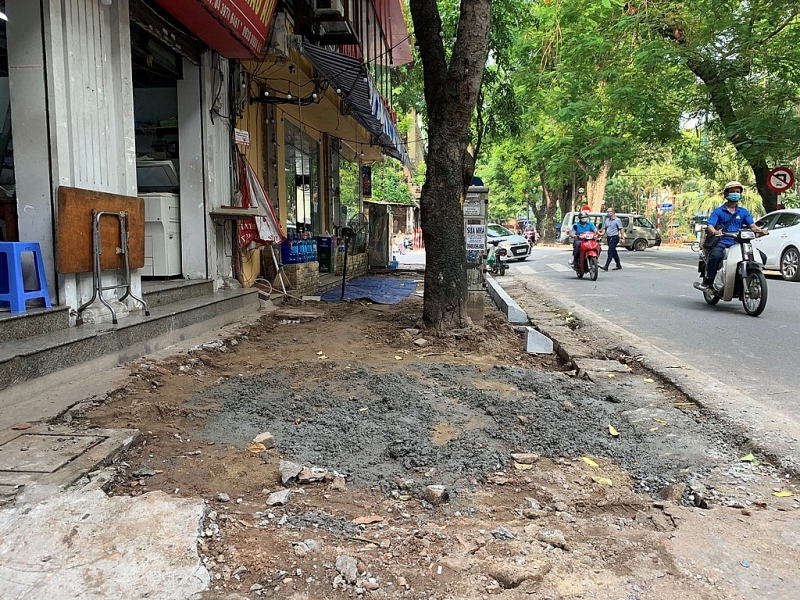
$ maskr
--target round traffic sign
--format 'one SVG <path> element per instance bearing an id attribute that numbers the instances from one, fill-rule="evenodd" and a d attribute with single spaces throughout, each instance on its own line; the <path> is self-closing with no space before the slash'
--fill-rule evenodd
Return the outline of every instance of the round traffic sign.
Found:
<path id="1" fill-rule="evenodd" d="M 793 172 L 789 167 L 782 166 L 772 169 L 769 173 L 767 179 L 767 184 L 769 188 L 779 194 L 784 192 L 793 186 L 795 180 Z"/>

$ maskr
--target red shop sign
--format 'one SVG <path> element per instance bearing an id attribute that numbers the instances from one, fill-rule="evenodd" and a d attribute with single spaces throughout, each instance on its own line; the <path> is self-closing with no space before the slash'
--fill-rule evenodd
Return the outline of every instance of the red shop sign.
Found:
<path id="1" fill-rule="evenodd" d="M 203 41 L 224 57 L 244 59 L 258 57 L 262 55 L 277 0 L 157 0 L 165 9 Z"/>

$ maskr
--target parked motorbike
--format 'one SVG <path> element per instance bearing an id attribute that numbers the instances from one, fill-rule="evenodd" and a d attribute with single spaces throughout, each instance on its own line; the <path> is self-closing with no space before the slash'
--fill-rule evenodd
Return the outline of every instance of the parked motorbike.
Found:
<path id="1" fill-rule="evenodd" d="M 572 266 L 579 278 L 583 278 L 584 274 L 588 273 L 592 281 L 596 280 L 598 276 L 598 260 L 600 252 L 599 236 L 596 232 L 590 231 L 578 234 L 577 238 L 581 241 L 579 252 L 579 260 Z"/>
<path id="2" fill-rule="evenodd" d="M 747 314 L 753 316 L 759 316 L 767 305 L 767 285 L 763 270 L 764 257 L 755 254 L 751 241 L 756 237 L 756 233 L 748 228 L 736 232 L 723 233 L 722 236 L 734 239 L 738 243 L 726 249 L 722 262 L 711 287 L 702 291 L 706 302 L 711 306 L 715 305 L 721 300 L 730 301 L 734 298 L 740 299 Z M 705 278 L 706 267 L 711 249 L 701 247 L 698 268 L 701 277 Z"/>
<path id="3" fill-rule="evenodd" d="M 491 246 L 488 252 L 486 261 L 487 267 L 486 271 L 489 273 L 502 276 L 505 272 L 507 268 L 505 258 L 507 255 L 507 250 L 504 248 L 498 248 L 495 246 Z"/>

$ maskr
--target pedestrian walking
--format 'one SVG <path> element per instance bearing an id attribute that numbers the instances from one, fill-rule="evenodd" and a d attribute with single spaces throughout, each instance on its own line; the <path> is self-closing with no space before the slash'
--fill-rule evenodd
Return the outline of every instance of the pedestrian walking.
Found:
<path id="1" fill-rule="evenodd" d="M 402 255 L 406 254 L 405 235 L 401 229 L 395 236 L 395 246 L 398 252 Z"/>
<path id="2" fill-rule="evenodd" d="M 606 264 L 600 268 L 607 272 L 612 259 L 616 265 L 612 270 L 618 270 L 622 269 L 620 258 L 617 250 L 617 246 L 620 241 L 625 241 L 625 230 L 622 221 L 616 216 L 616 212 L 614 208 L 609 208 L 602 228 L 601 235 L 606 235 L 608 247 L 607 252 Z"/>

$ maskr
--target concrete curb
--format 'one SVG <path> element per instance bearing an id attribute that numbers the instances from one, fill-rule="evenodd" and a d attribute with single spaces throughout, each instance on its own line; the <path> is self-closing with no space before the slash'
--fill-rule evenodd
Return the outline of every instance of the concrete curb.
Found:
<path id="1" fill-rule="evenodd" d="M 592 342 L 635 358 L 643 367 L 671 385 L 734 430 L 736 437 L 732 442 L 749 448 L 794 475 L 800 477 L 800 422 L 791 416 L 779 413 L 755 399 L 709 376 L 694 366 L 644 340 L 602 317 L 565 298 L 557 296 L 552 288 L 547 288 L 528 276 L 511 274 L 504 282 L 506 294 L 524 309 L 534 326 L 553 340 L 555 349 L 563 359 L 572 362 L 576 359 L 587 357 L 591 352 L 586 343 L 587 333 L 594 334 Z M 554 316 L 559 312 L 565 314 L 569 312 L 581 323 L 589 323 L 592 327 L 573 330 L 566 326 L 564 318 Z"/>
<path id="2" fill-rule="evenodd" d="M 528 315 L 524 311 L 510 296 L 500 285 L 494 278 L 487 274 L 486 279 L 488 292 L 498 309 L 505 314 L 510 323 L 517 325 L 527 325 L 529 321 Z"/>

